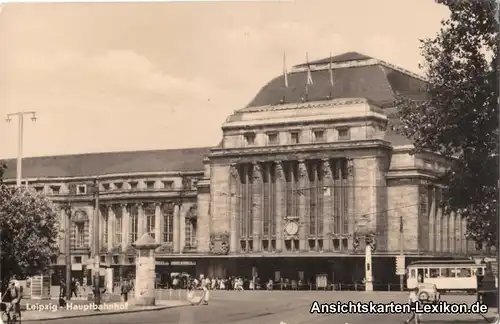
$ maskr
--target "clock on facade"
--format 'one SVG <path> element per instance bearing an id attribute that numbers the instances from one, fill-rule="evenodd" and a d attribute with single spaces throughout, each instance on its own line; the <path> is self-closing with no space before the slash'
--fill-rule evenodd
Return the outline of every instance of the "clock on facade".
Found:
<path id="1" fill-rule="evenodd" d="M 295 222 L 288 222 L 286 225 L 285 230 L 288 235 L 296 235 L 298 233 L 299 229 L 299 227 L 297 223 Z"/>

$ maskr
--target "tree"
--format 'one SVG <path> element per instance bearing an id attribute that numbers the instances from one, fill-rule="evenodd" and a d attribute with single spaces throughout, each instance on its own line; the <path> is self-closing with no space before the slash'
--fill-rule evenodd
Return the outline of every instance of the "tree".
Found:
<path id="1" fill-rule="evenodd" d="M 19 279 L 38 274 L 49 269 L 54 256 L 58 255 L 58 250 L 56 243 L 59 234 L 59 230 L 57 213 L 53 205 L 46 196 L 31 189 L 23 188 L 10 188 L 0 182 L 0 228 L 2 229 L 0 245 L 1 257 L 2 285 L 3 289 L 10 278 L 15 275 Z"/>
<path id="2" fill-rule="evenodd" d="M 442 27 L 435 38 L 422 40 L 421 50 L 425 62 L 422 67 L 428 80 L 426 87 L 427 98 L 422 101 L 398 98 L 399 115 L 402 122 L 397 130 L 414 141 L 415 150 L 430 150 L 453 160 L 451 167 L 440 179 L 447 189 L 443 198 L 443 205 L 445 213 L 456 212 L 467 219 L 467 237 L 472 239 L 479 245 L 493 246 L 498 244 L 497 228 L 498 220 L 498 130 L 498 26 L 496 0 L 471 1 L 440 0 L 435 1 L 449 8 L 450 18 L 442 22 Z"/>

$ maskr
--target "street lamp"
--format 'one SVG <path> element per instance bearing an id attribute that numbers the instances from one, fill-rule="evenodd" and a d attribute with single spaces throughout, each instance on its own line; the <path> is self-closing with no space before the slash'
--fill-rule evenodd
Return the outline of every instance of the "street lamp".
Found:
<path id="1" fill-rule="evenodd" d="M 6 123 L 12 121 L 12 117 L 17 116 L 18 120 L 18 153 L 17 160 L 16 179 L 16 183 L 17 187 L 20 187 L 22 183 L 22 166 L 23 144 L 23 138 L 24 116 L 27 115 L 31 115 L 31 119 L 34 123 L 37 119 L 36 112 L 32 111 L 22 112 L 8 113 L 6 119 Z"/>

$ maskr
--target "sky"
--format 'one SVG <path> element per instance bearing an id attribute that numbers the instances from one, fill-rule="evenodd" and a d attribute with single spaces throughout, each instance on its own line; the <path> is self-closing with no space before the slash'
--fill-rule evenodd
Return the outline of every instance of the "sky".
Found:
<path id="1" fill-rule="evenodd" d="M 417 73 L 420 56 L 419 39 L 435 36 L 440 27 L 440 21 L 448 16 L 447 9 L 431 0 L 298 0 L 282 2 L 186 2 L 142 3 L 4 4 L 0 16 L 0 159 L 17 157 L 18 127 L 16 117 L 8 124 L 4 120 L 7 114 L 22 111 L 36 111 L 38 120 L 33 123 L 27 115 L 24 125 L 23 156 L 39 156 L 96 152 L 123 151 L 211 146 L 217 145 L 222 137 L 221 124 L 234 111 L 246 106 L 264 85 L 283 71 L 283 52 L 289 66 L 304 63 L 307 51 L 310 61 L 350 51 L 356 51 L 391 63 Z"/>

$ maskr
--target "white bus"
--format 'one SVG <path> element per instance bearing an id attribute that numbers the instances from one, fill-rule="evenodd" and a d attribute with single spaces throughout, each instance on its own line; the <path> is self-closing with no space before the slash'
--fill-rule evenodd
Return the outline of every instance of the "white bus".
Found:
<path id="1" fill-rule="evenodd" d="M 454 291 L 464 291 L 472 293 L 477 290 L 477 276 L 484 276 L 486 264 L 476 265 L 474 261 L 466 260 L 439 260 L 435 261 L 418 261 L 413 263 L 407 267 L 407 289 L 415 288 L 420 280 L 424 283 L 428 283 L 435 284 L 439 292 Z"/>

